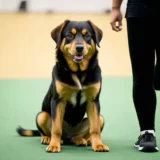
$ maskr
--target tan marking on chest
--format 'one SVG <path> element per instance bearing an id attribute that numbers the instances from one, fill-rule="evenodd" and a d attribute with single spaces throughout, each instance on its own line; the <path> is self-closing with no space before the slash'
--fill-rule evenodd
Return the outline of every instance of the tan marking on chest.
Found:
<path id="1" fill-rule="evenodd" d="M 63 98 L 65 100 L 70 101 L 73 95 L 74 94 L 79 91 L 78 87 L 76 86 L 71 86 L 57 80 L 56 79 L 55 85 L 56 83 L 56 89 L 59 96 L 59 98 Z"/>
<path id="2" fill-rule="evenodd" d="M 90 101 L 95 99 L 100 90 L 101 84 L 102 83 L 99 82 L 86 86 L 83 87 L 82 96 L 83 97 L 81 101 L 83 101 L 81 103 L 84 101 Z"/>
<path id="3" fill-rule="evenodd" d="M 56 81 L 56 89 L 59 96 L 59 98 L 63 98 L 66 101 L 68 101 L 75 106 L 77 102 L 77 98 L 76 100 L 77 95 L 80 90 L 78 86 L 70 86 L 64 83 L 57 80 Z M 82 86 L 81 95 L 80 104 L 82 104 L 87 101 L 91 101 L 95 99 L 100 90 L 100 84 L 101 86 L 100 82 L 97 82 L 97 83 L 86 86 Z"/>
<path id="4" fill-rule="evenodd" d="M 74 74 L 72 74 L 72 78 L 75 83 L 79 89 L 80 90 L 82 90 L 82 86 L 80 81 L 78 77 Z"/>

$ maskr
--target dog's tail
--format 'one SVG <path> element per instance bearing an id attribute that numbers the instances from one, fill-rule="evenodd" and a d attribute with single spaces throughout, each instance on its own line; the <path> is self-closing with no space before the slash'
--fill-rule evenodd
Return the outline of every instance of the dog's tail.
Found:
<path id="1" fill-rule="evenodd" d="M 19 135 L 22 136 L 40 136 L 40 134 L 38 130 L 35 130 L 25 129 L 19 126 L 16 130 Z"/>

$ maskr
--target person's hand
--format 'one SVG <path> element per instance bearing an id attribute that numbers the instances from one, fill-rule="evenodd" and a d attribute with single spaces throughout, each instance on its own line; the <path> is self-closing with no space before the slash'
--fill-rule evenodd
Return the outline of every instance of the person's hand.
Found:
<path id="1" fill-rule="evenodd" d="M 117 32 L 122 30 L 122 14 L 119 8 L 114 8 L 113 10 L 112 8 L 111 14 L 111 18 L 110 22 L 112 29 L 113 30 Z"/>

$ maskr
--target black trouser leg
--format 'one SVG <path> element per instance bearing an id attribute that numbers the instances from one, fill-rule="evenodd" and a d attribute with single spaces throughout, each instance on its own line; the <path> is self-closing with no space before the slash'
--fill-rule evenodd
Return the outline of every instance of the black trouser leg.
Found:
<path id="1" fill-rule="evenodd" d="M 156 38 L 157 40 L 155 44 L 156 52 L 156 60 L 157 58 L 156 62 L 155 71 L 154 86 L 156 90 L 160 90 L 160 43 L 159 39 L 160 33 L 159 29 L 160 25 L 159 26 L 157 25 L 155 29 L 157 31 Z"/>
<path id="2" fill-rule="evenodd" d="M 154 66 L 155 56 L 154 45 L 153 40 L 154 42 L 154 36 L 152 32 L 153 25 L 150 19 L 149 20 L 144 18 L 128 18 L 127 21 L 128 39 L 130 56 L 133 75 L 133 99 L 140 126 L 140 130 L 155 129 L 155 125 L 154 121 L 155 121 L 156 99 L 156 95 L 153 84 L 154 76 Z"/>

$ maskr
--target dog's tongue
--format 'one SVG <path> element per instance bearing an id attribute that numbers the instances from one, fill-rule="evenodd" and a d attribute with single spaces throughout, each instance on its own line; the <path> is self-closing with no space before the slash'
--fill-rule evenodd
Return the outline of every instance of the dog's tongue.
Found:
<path id="1" fill-rule="evenodd" d="M 84 58 L 82 57 L 84 56 L 75 56 L 75 58 L 79 60 Z"/>

